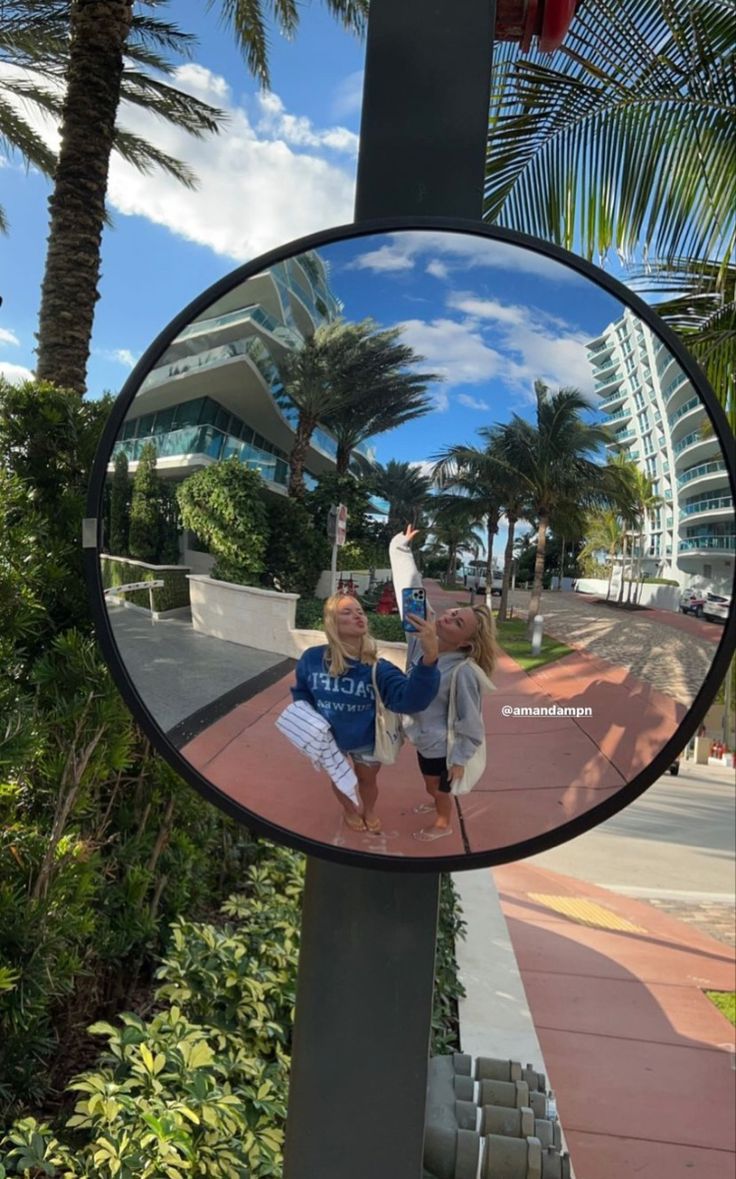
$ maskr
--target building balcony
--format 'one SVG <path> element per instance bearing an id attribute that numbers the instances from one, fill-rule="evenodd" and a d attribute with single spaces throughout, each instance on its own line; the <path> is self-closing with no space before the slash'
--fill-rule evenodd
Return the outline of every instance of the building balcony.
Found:
<path id="1" fill-rule="evenodd" d="M 681 520 L 693 521 L 707 518 L 716 520 L 726 518 L 733 514 L 733 500 L 730 494 L 706 496 L 702 499 L 686 502 L 680 509 L 679 516 Z"/>
<path id="2" fill-rule="evenodd" d="M 678 488 L 688 486 L 688 488 L 704 490 L 712 488 L 720 488 L 724 483 L 724 474 L 727 478 L 725 463 L 721 460 L 715 460 L 685 470 L 677 479 Z"/>
<path id="3" fill-rule="evenodd" d="M 728 554 L 736 552 L 736 534 L 712 535 L 705 535 L 687 538 L 678 543 L 678 554 L 685 556 L 697 556 L 717 552 Z"/>
<path id="4" fill-rule="evenodd" d="M 607 447 L 628 445 L 629 444 L 637 441 L 637 435 L 633 432 L 617 434 L 613 439 L 605 444 Z"/>
<path id="5" fill-rule="evenodd" d="M 155 444 L 157 453 L 157 466 L 162 473 L 179 474 L 221 460 L 236 457 L 246 466 L 259 470 L 266 481 L 285 487 L 288 481 L 289 467 L 284 459 L 252 443 L 238 438 L 210 425 L 199 425 L 177 429 L 166 433 L 117 441 L 113 447 L 111 469 L 118 454 L 124 452 L 133 470 L 140 457 L 143 446 L 151 441 Z"/>
<path id="6" fill-rule="evenodd" d="M 707 459 L 720 451 L 718 439 L 713 435 L 704 435 L 700 429 L 688 434 L 673 446 L 673 453 L 678 469 L 690 462 L 695 458 Z"/>
<path id="7" fill-rule="evenodd" d="M 634 410 L 632 409 L 624 408 L 624 409 L 608 415 L 605 424 L 612 422 L 622 421 L 630 419 L 634 416 Z"/>
<path id="8" fill-rule="evenodd" d="M 681 429 L 681 424 L 693 426 L 695 423 L 695 419 L 694 415 L 698 414 L 704 417 L 704 412 L 703 405 L 699 397 L 693 396 L 686 401 L 673 413 L 668 415 L 668 420 L 670 428 L 673 434 Z"/>
<path id="9" fill-rule="evenodd" d="M 594 391 L 601 395 L 605 390 L 609 390 L 616 386 L 621 385 L 624 380 L 623 375 L 613 370 L 611 374 L 594 381 Z"/>
<path id="10" fill-rule="evenodd" d="M 603 412 L 607 412 L 615 406 L 620 405 L 630 395 L 623 384 L 617 391 L 612 393 L 600 402 L 598 408 Z"/>
<path id="11" fill-rule="evenodd" d="M 668 384 L 663 386 L 662 391 L 662 396 L 666 404 L 683 386 L 689 383 L 689 379 L 685 374 L 680 371 Z"/>

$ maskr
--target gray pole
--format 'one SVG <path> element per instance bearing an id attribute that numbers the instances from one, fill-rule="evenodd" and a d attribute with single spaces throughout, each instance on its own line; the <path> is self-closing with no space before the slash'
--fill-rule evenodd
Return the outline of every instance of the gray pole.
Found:
<path id="1" fill-rule="evenodd" d="M 296 1005 L 284 1179 L 416 1179 L 421 1177 L 439 886 L 437 872 L 411 874 L 341 866 L 313 857 L 308 860 Z M 355 218 L 435 215 L 477 219 L 481 217 L 495 8 L 495 0 L 430 0 L 371 0 Z"/>

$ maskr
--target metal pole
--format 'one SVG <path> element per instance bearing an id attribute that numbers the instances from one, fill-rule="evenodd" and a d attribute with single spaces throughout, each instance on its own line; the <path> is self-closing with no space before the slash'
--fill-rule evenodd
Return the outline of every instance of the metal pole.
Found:
<path id="1" fill-rule="evenodd" d="M 419 1179 L 421 1175 L 439 887 L 437 872 L 407 874 L 341 866 L 312 857 L 307 866 L 283 1179 Z M 444 215 L 477 219 L 481 217 L 495 8 L 495 0 L 465 0 L 460 11 L 455 0 L 372 0 L 369 20 L 355 218 Z"/>

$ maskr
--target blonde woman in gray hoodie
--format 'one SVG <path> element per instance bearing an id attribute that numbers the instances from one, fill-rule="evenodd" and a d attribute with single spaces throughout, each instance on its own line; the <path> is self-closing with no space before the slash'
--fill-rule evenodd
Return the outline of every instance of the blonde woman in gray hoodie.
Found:
<path id="1" fill-rule="evenodd" d="M 417 750 L 419 765 L 430 801 L 415 808 L 415 813 L 434 815 L 432 824 L 412 833 L 417 840 L 427 842 L 452 834 L 452 783 L 463 777 L 465 767 L 485 738 L 482 705 L 483 690 L 494 690 L 490 678 L 496 662 L 495 628 L 492 614 L 487 605 L 449 608 L 436 616 L 427 602 L 428 618 L 433 616 L 439 644 L 440 687 L 435 697 L 423 712 L 404 718 L 404 731 Z M 405 588 L 422 586 L 422 582 L 410 544 L 419 531 L 408 524 L 405 531 L 394 536 L 389 549 L 394 588 L 397 602 L 402 611 L 402 592 Z M 460 663 L 455 684 L 455 718 L 452 763 L 448 765 L 448 714 L 451 676 Z M 417 635 L 407 632 L 407 672 L 423 656 Z"/>

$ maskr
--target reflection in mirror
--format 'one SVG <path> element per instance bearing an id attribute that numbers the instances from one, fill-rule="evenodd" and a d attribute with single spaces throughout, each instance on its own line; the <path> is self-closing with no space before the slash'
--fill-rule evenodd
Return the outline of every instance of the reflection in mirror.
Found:
<path id="1" fill-rule="evenodd" d="M 220 791 L 258 817 L 305 838 L 366 853 L 414 857 L 494 851 L 553 830 L 614 795 L 648 765 L 674 733 L 707 676 L 729 607 L 734 558 L 734 511 L 724 456 L 698 394 L 665 345 L 640 318 L 597 284 L 559 262 L 520 246 L 446 232 L 406 231 L 336 242 L 285 260 L 230 288 L 178 333 L 137 388 L 108 464 L 102 570 L 113 636 L 142 701 L 183 757 Z M 371 765 L 375 705 L 366 632 L 375 638 L 379 689 L 385 703 L 414 716 L 395 764 Z M 457 714 L 452 778 L 484 744 L 486 760 L 469 792 L 447 791 L 449 677 L 461 664 L 453 695 Z M 406 636 L 399 613 L 402 588 L 422 585 L 439 640 L 439 674 L 433 669 L 432 626 Z M 275 723 L 291 702 L 298 669 L 296 724 L 307 724 L 300 751 Z M 332 612 L 332 673 L 324 664 L 323 605 L 334 583 L 342 596 Z M 336 504 L 347 506 L 346 543 L 333 547 L 328 534 Z M 489 659 L 488 606 L 494 617 L 498 655 Z"/>

